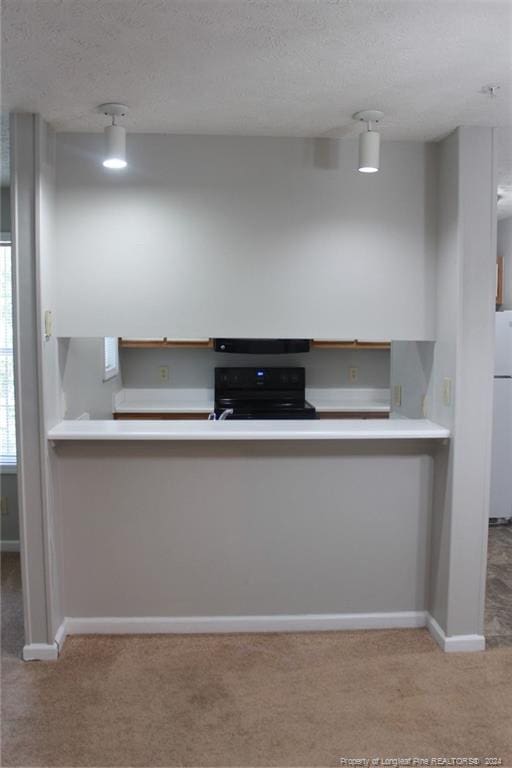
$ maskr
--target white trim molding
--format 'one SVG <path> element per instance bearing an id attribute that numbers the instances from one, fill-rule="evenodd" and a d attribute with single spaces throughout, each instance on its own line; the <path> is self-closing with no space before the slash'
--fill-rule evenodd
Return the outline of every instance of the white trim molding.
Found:
<path id="1" fill-rule="evenodd" d="M 467 635 L 457 635 L 447 636 L 436 620 L 428 613 L 427 618 L 426 625 L 432 637 L 443 651 L 448 652 L 468 652 L 481 651 L 485 650 L 485 636 L 475 634 Z"/>
<path id="2" fill-rule="evenodd" d="M 64 620 L 59 627 L 55 635 L 55 643 L 57 646 L 59 654 L 61 652 L 67 635 L 67 631 L 66 620 Z"/>
<path id="3" fill-rule="evenodd" d="M 0 552 L 6 553 L 7 552 L 20 552 L 20 540 L 0 540 Z"/>
<path id="4" fill-rule="evenodd" d="M 142 634 L 181 633 L 185 634 L 206 633 L 240 633 L 289 632 L 371 629 L 414 628 L 425 627 L 426 615 L 424 611 L 405 611 L 392 613 L 321 614 L 285 615 L 161 617 L 107 617 L 65 618 L 63 634 Z"/>
<path id="5" fill-rule="evenodd" d="M 40 643 L 33 643 L 24 646 L 22 655 L 23 661 L 54 661 L 58 659 L 59 649 L 57 643 L 48 644 Z"/>
<path id="6" fill-rule="evenodd" d="M 66 620 L 64 620 L 59 627 L 55 635 L 55 639 L 53 643 L 46 644 L 42 643 L 34 643 L 25 645 L 23 649 L 22 657 L 24 661 L 52 661 L 57 660 L 62 649 L 67 635 Z"/>
<path id="7" fill-rule="evenodd" d="M 434 618 L 424 610 L 381 613 L 275 615 L 172 617 L 66 617 L 57 630 L 53 644 L 34 643 L 23 647 L 23 657 L 25 661 L 39 660 L 44 661 L 56 660 L 68 635 L 93 634 L 167 634 L 256 633 L 324 631 L 412 628 L 426 627 L 438 646 L 445 652 L 464 652 L 485 650 L 485 637 L 481 635 L 463 635 L 447 636 Z"/>

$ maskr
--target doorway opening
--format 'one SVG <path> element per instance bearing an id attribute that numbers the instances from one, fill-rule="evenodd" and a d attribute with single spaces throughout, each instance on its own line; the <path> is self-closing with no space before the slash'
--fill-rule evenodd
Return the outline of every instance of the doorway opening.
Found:
<path id="1" fill-rule="evenodd" d="M 496 138 L 498 178 L 497 201 L 497 229 L 495 343 L 492 458 L 487 573 L 485 620 L 485 634 L 488 647 L 512 645 L 512 153 L 512 129 L 496 129 Z"/>

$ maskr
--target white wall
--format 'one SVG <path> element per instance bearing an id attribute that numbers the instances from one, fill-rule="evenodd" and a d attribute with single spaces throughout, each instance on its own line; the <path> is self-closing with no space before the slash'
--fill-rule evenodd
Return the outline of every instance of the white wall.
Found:
<path id="1" fill-rule="evenodd" d="M 431 398 L 435 342 L 398 341 L 391 344 L 390 368 L 391 410 L 391 418 L 431 418 L 432 411 Z M 395 396 L 395 386 L 400 386 L 401 395 L 399 403 Z"/>
<path id="2" fill-rule="evenodd" d="M 512 310 L 512 217 L 498 220 L 497 235 L 497 256 L 504 256 L 504 301 L 501 307 L 504 310 Z"/>
<path id="3" fill-rule="evenodd" d="M 214 388 L 214 368 L 225 366 L 300 366 L 306 368 L 306 383 L 308 387 L 323 388 L 357 388 L 362 387 L 389 388 L 389 367 L 390 353 L 386 350 L 312 350 L 307 354 L 261 356 L 237 355 L 216 353 L 210 350 L 150 350 L 123 349 L 121 355 L 123 386 L 129 388 L 141 387 L 186 388 Z M 159 375 L 160 366 L 169 366 L 169 381 L 161 382 Z M 349 367 L 358 367 L 358 381 L 352 385 L 349 380 Z"/>
<path id="4" fill-rule="evenodd" d="M 340 441 L 248 442 L 233 444 L 210 442 L 126 442 L 60 443 L 55 447 L 59 482 L 59 524 L 64 540 L 65 614 L 70 617 L 196 616 L 389 612 L 425 610 L 429 551 L 428 534 L 431 499 L 432 460 L 421 443 L 373 441 L 371 446 Z"/>
<path id="5" fill-rule="evenodd" d="M 59 339 L 59 363 L 63 394 L 63 418 L 74 419 L 87 412 L 91 419 L 112 419 L 112 402 L 114 393 L 119 391 L 123 385 L 119 375 L 104 382 L 104 338 Z"/>
<path id="6" fill-rule="evenodd" d="M 101 134 L 59 134 L 58 139 L 57 175 L 58 335 L 63 336 L 279 336 L 378 339 L 432 339 L 434 331 L 435 266 L 430 153 L 429 145 L 414 143 L 383 143 L 381 172 L 372 177 L 356 172 L 357 141 L 349 140 L 334 143 L 300 139 L 134 135 L 128 137 L 129 168 L 117 174 L 102 168 L 103 138 Z"/>

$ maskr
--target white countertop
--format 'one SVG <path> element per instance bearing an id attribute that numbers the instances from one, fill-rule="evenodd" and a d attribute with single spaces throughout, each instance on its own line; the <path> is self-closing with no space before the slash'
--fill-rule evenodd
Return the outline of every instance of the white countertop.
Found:
<path id="1" fill-rule="evenodd" d="M 130 421 L 108 420 L 63 420 L 48 432 L 48 439 L 53 441 L 70 440 L 165 440 L 169 441 L 194 440 L 351 440 L 444 439 L 450 436 L 449 430 L 428 420 L 382 419 L 324 419 L 320 420 L 260 421 L 183 421 L 139 420 Z"/>
<path id="2" fill-rule="evenodd" d="M 155 388 L 151 389 L 123 389 L 114 396 L 113 411 L 119 413 L 210 413 L 213 409 L 214 395 L 212 389 L 172 389 Z M 338 411 L 351 412 L 390 412 L 390 398 L 388 389 L 365 388 L 307 388 L 306 399 L 320 412 Z"/>
<path id="3" fill-rule="evenodd" d="M 390 390 L 383 388 L 357 388 L 306 388 L 306 398 L 316 409 L 318 413 L 337 411 L 352 412 L 367 412 L 390 413 Z"/>
<path id="4" fill-rule="evenodd" d="M 207 413 L 212 412 L 214 405 L 214 395 L 212 389 L 166 389 L 162 388 L 144 389 L 124 389 L 114 395 L 113 411 L 117 413 Z"/>

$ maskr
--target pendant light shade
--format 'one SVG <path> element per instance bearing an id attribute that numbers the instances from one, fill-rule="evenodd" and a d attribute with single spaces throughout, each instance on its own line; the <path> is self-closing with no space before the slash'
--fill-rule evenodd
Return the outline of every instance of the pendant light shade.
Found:
<path id="1" fill-rule="evenodd" d="M 120 169 L 125 168 L 127 164 L 126 159 L 126 132 L 123 126 L 113 125 L 105 127 L 106 153 L 103 162 L 104 166 L 111 169 Z"/>
<path id="2" fill-rule="evenodd" d="M 362 122 L 366 123 L 367 130 L 359 134 L 359 152 L 358 171 L 364 173 L 374 173 L 378 171 L 380 166 L 380 133 L 372 129 L 372 123 L 377 124 L 381 121 L 384 116 L 383 111 L 371 109 L 358 112 L 353 115 L 353 119 Z"/>
<path id="3" fill-rule="evenodd" d="M 128 109 L 125 105 L 118 103 L 106 103 L 98 106 L 97 111 L 111 118 L 111 124 L 104 129 L 105 135 L 105 154 L 102 163 L 105 168 L 117 170 L 127 167 L 126 154 L 126 132 L 125 128 L 117 124 L 117 119 L 126 115 Z"/>
<path id="4" fill-rule="evenodd" d="M 375 131 L 368 130 L 360 134 L 359 139 L 359 157 L 358 170 L 363 173 L 374 173 L 379 170 L 380 158 L 380 134 Z"/>

